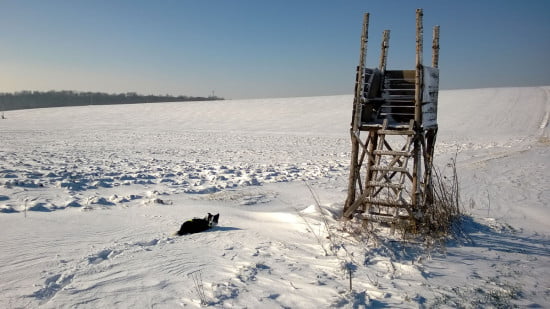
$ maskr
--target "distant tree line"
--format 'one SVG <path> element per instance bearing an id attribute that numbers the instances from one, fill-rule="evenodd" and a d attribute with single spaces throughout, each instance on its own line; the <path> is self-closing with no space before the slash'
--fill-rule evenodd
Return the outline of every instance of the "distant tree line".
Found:
<path id="1" fill-rule="evenodd" d="M 142 95 L 132 92 L 116 94 L 112 94 L 97 92 L 59 91 L 49 91 L 45 92 L 37 91 L 22 91 L 11 93 L 0 93 L 0 111 L 4 111 L 20 109 L 72 106 L 95 105 L 125 104 L 144 103 L 194 101 L 223 100 L 223 98 L 213 96 L 205 97 L 160 95 Z"/>

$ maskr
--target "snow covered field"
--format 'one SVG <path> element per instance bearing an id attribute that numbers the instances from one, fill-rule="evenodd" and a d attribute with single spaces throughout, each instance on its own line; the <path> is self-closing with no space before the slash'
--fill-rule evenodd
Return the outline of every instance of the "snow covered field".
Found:
<path id="1" fill-rule="evenodd" d="M 458 150 L 457 164 L 466 216 L 462 225 L 465 235 L 440 246 L 396 242 L 389 239 L 361 239 L 344 231 L 345 223 L 338 221 L 346 195 L 350 146 L 351 96 L 75 107 L 11 111 L 0 122 L 0 308 L 200 308 L 202 297 L 207 306 L 222 308 L 455 308 L 498 308 L 519 307 L 542 308 L 550 306 L 550 139 L 549 131 L 550 87 L 528 87 L 441 91 L 440 96 L 439 131 L 435 162 L 442 168 Z M 203 233 L 179 237 L 172 235 L 187 218 L 202 217 L 208 212 L 221 214 L 219 226 Z M 317 206 L 308 184 L 318 196 L 321 206 Z M 351 293 L 348 269 L 353 271 Z"/>

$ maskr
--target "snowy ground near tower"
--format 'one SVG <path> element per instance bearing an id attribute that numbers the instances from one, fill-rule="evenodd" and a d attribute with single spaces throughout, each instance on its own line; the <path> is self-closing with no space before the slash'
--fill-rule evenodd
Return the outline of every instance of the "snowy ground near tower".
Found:
<path id="1" fill-rule="evenodd" d="M 351 96 L 73 107 L 11 111 L 0 122 L 0 308 L 192 308 L 204 306 L 219 308 L 496 308 L 520 307 L 543 308 L 550 304 L 550 138 L 549 133 L 550 87 L 525 87 L 441 91 L 438 121 L 440 126 L 436 151 L 436 164 L 443 167 L 456 154 L 465 217 L 461 225 L 465 235 L 436 248 L 420 244 L 398 242 L 381 236 L 377 239 L 362 239 L 344 231 L 345 223 L 339 220 L 346 194 L 350 149 Z M 221 214 L 219 226 L 207 232 L 179 237 L 173 235 L 185 219 L 204 216 L 208 212 Z M 353 270 L 351 292 L 348 268 Z M 320 208 L 315 202 L 313 195 L 319 196 Z"/>

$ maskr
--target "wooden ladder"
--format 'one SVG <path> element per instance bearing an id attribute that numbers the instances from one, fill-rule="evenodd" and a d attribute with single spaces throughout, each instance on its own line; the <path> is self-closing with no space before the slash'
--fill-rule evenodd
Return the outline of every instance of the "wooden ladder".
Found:
<path id="1" fill-rule="evenodd" d="M 413 219 L 412 202 L 410 199 L 410 194 L 412 179 L 412 173 L 408 166 L 409 160 L 412 156 L 412 150 L 414 142 L 415 133 L 414 128 L 414 120 L 410 121 L 408 127 L 401 129 L 388 129 L 388 121 L 384 120 L 382 128 L 378 130 L 378 140 L 376 149 L 370 155 L 373 163 L 367 166 L 367 175 L 370 175 L 365 185 L 366 188 L 363 200 L 366 205 L 366 212 L 364 215 L 367 220 L 395 223 L 399 221 Z M 404 136 L 405 142 L 397 146 L 393 145 L 388 141 L 387 136 Z"/>

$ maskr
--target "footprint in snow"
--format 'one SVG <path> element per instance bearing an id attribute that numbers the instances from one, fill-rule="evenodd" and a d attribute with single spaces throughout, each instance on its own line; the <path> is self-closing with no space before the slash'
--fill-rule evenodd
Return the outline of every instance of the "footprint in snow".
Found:
<path id="1" fill-rule="evenodd" d="M 105 249 L 107 250 L 103 250 L 96 254 L 89 256 L 88 259 L 89 264 L 98 264 L 110 258 L 112 258 L 120 254 L 121 252 L 113 250 Z"/>
<path id="2" fill-rule="evenodd" d="M 49 277 L 45 280 L 44 287 L 30 295 L 30 297 L 34 297 L 42 301 L 42 303 L 46 302 L 50 299 L 54 297 L 57 293 L 70 283 L 74 277 L 74 274 L 67 275 L 61 274 L 57 274 Z"/>
<path id="3" fill-rule="evenodd" d="M 159 242 L 159 240 L 158 239 L 154 239 L 150 241 L 140 241 L 135 243 L 135 245 L 143 247 L 154 246 L 158 244 Z"/>

